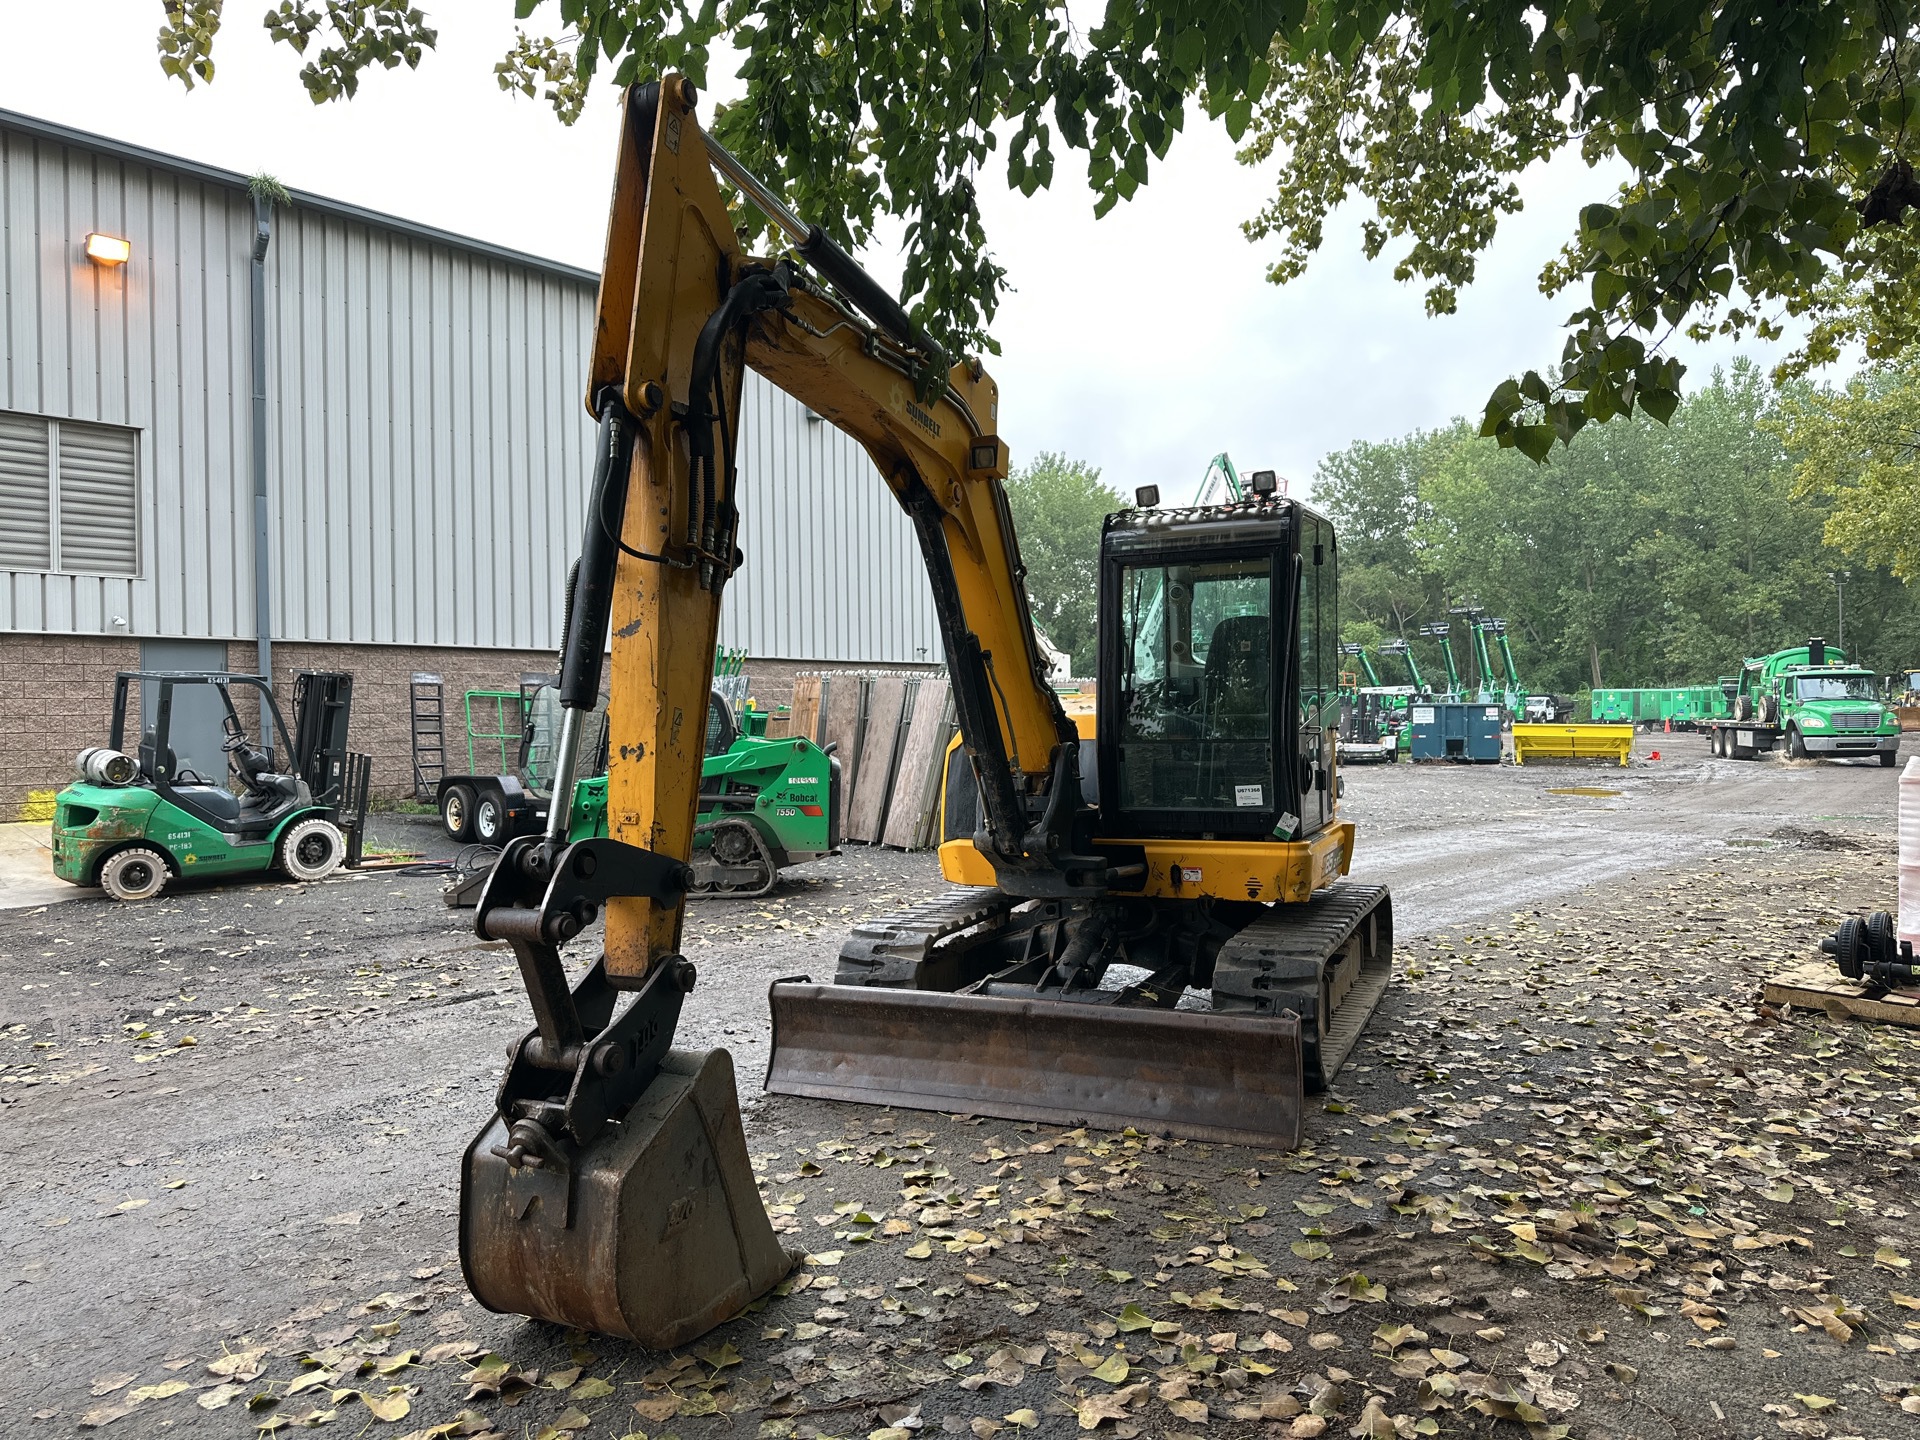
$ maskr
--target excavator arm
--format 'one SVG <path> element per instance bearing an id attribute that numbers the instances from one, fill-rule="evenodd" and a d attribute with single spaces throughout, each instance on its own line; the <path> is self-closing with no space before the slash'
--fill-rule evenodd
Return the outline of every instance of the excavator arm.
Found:
<path id="1" fill-rule="evenodd" d="M 514 949 L 537 1024 L 511 1051 L 493 1116 L 467 1152 L 462 1185 L 462 1255 L 469 1286 L 485 1305 L 670 1346 L 713 1326 L 777 1281 L 788 1267 L 756 1196 L 728 1056 L 670 1049 L 681 1003 L 697 977 L 680 950 L 716 636 L 724 584 L 742 562 L 737 464 L 744 372 L 750 367 L 861 442 L 916 529 L 941 623 L 957 714 L 984 800 L 976 842 L 1006 893 L 1039 898 L 1099 894 L 1114 877 L 1103 858 L 1080 853 L 1093 813 L 1081 801 L 1078 734 L 1049 685 L 1032 627 L 1006 497 L 996 384 L 973 362 L 951 365 L 894 300 L 817 228 L 804 224 L 699 128 L 693 85 L 674 75 L 627 92 L 590 363 L 588 403 L 599 428 L 580 559 L 569 582 L 559 693 L 564 712 L 547 834 L 512 840 L 490 873 L 475 916 L 478 933 Z M 607 836 L 567 844 L 567 817 L 583 739 L 609 660 Z M 793 251 L 766 259 L 744 254 L 716 169 L 787 235 Z M 560 948 L 604 912 L 604 954 L 582 980 L 569 984 Z"/>

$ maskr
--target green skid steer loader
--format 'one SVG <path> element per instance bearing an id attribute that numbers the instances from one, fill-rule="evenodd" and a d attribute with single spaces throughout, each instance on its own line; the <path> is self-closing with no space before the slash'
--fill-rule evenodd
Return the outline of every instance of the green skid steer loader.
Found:
<path id="1" fill-rule="evenodd" d="M 841 842 L 841 764 L 808 738 L 744 734 L 727 699 L 717 689 L 710 694 L 691 893 L 755 898 L 771 892 L 782 870 L 836 852 Z M 549 682 L 523 686 L 524 727 L 517 770 L 505 775 L 449 774 L 439 782 L 437 796 L 444 832 L 453 840 L 497 847 L 520 835 L 540 833 L 546 825 L 560 728 L 557 692 Z M 575 783 L 568 826 L 568 841 L 607 836 L 606 730 L 602 708 L 582 730 L 581 779 Z M 458 875 L 446 894 L 449 905 L 474 906 L 488 869 L 484 866 Z"/>

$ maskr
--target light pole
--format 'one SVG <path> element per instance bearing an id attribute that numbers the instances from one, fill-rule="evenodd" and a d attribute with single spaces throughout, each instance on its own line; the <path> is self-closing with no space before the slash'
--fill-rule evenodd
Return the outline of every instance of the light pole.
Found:
<path id="1" fill-rule="evenodd" d="M 1837 598 L 1837 634 L 1836 647 L 1845 653 L 1844 636 L 1844 589 L 1851 576 L 1851 572 L 1847 570 L 1828 572 L 1828 578 L 1835 583 Z"/>

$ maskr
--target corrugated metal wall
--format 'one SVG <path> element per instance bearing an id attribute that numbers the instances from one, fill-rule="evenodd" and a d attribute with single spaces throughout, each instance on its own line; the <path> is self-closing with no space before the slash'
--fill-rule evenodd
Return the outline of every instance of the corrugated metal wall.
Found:
<path id="1" fill-rule="evenodd" d="M 557 643 L 558 609 L 569 557 L 578 544 L 592 426 L 581 399 L 594 293 L 587 283 L 471 255 L 297 207 L 278 217 L 269 275 L 269 394 L 275 420 L 270 510 L 278 517 L 274 609 L 283 639 L 536 649 Z"/>
<path id="2" fill-rule="evenodd" d="M 268 262 L 270 473 L 276 639 L 295 641 L 542 649 L 557 644 L 560 588 L 579 539 L 593 428 L 581 402 L 594 296 L 590 277 L 299 195 L 278 213 Z M 29 134 L 0 122 L 1 410 L 131 426 L 140 430 L 140 574 L 131 578 L 0 570 L 0 630 L 192 638 L 253 638 L 247 331 L 252 205 L 237 178 L 43 127 Z M 873 663 L 940 659 L 939 636 L 911 528 L 862 450 L 765 381 L 749 376 L 740 445 L 745 568 L 727 591 L 721 640 L 759 656 Z M 131 239 L 132 263 L 107 270 L 87 262 L 81 246 L 94 229 Z"/>
<path id="3" fill-rule="evenodd" d="M 930 589 L 910 522 L 864 450 L 842 431 L 814 417 L 795 399 L 751 372 L 744 386 L 739 458 L 742 549 L 747 561 L 725 592 L 721 643 L 746 649 L 749 655 L 854 662 L 940 661 L 944 658 Z"/>
<path id="4" fill-rule="evenodd" d="M 213 562 L 233 552 L 235 517 L 249 514 L 245 418 L 247 250 L 251 224 L 245 193 L 0 129 L 0 278 L 4 278 L 4 357 L 0 357 L 0 409 L 138 427 L 141 486 L 140 573 L 136 578 L 0 571 L 0 629 L 86 634 L 233 636 L 251 598 L 247 567 Z M 83 256 L 84 236 L 94 229 L 135 238 L 133 260 L 115 270 L 95 266 Z"/>

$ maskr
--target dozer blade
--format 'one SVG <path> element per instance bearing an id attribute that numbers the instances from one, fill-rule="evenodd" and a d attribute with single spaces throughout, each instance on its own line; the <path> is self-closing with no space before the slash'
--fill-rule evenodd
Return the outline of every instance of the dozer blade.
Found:
<path id="1" fill-rule="evenodd" d="M 863 986 L 781 982 L 770 987 L 774 1044 L 765 1089 L 779 1094 L 1105 1128 L 1127 1127 L 1208 1141 L 1290 1149 L 1299 1144 L 1303 1090 L 1299 1021 L 1291 1013 L 1266 1018 Z"/>
<path id="2" fill-rule="evenodd" d="M 508 1144 L 507 1124 L 497 1113 L 468 1149 L 462 1170 L 461 1261 L 470 1291 L 490 1310 L 524 1315 L 630 1339 L 652 1350 L 674 1347 L 726 1321 L 780 1280 L 795 1263 L 779 1246 L 760 1200 L 746 1150 L 730 1055 L 725 1051 L 670 1051 L 650 1085 L 624 1118 L 575 1153 L 569 1169 L 561 1156 L 515 1167 L 493 1151 Z"/>

